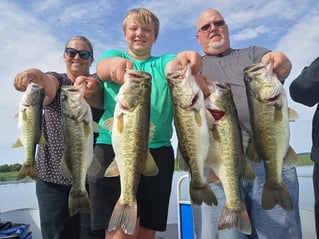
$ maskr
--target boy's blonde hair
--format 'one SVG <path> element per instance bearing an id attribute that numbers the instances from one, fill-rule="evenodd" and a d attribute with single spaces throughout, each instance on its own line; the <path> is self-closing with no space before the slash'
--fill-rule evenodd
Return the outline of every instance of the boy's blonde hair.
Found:
<path id="1" fill-rule="evenodd" d="M 150 10 L 143 8 L 134 8 L 136 9 L 131 9 L 126 15 L 123 21 L 122 26 L 124 32 L 125 32 L 127 25 L 128 20 L 130 19 L 134 19 L 134 21 L 136 21 L 141 24 L 149 24 L 153 25 L 155 34 L 156 39 L 157 38 L 159 31 L 159 29 L 160 25 L 159 20 Z"/>

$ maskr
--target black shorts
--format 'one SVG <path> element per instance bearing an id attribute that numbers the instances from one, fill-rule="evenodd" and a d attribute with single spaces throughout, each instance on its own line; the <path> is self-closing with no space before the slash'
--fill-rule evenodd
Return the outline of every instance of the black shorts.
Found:
<path id="1" fill-rule="evenodd" d="M 164 147 L 156 149 L 149 149 L 158 166 L 159 172 L 156 176 L 149 177 L 141 175 L 140 181 L 137 194 L 138 207 L 140 220 L 140 225 L 146 228 L 157 231 L 165 231 L 167 223 L 169 201 L 170 197 L 173 173 L 174 173 L 174 153 L 172 147 Z M 114 157 L 114 152 L 111 145 L 103 145 L 99 144 L 95 146 L 94 152 L 103 167 L 96 177 L 89 179 L 91 209 L 92 229 L 95 230 L 107 229 L 109 220 L 112 214 L 115 205 L 120 195 L 120 177 L 108 178 L 103 176 L 106 169 L 112 161 Z"/>

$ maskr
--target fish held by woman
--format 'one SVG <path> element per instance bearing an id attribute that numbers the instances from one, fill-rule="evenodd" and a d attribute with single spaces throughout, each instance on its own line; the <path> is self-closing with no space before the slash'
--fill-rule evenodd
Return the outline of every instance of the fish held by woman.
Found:
<path id="1" fill-rule="evenodd" d="M 31 82 L 27 85 L 27 88 L 22 97 L 19 105 L 18 120 L 18 126 L 19 138 L 12 147 L 24 147 L 24 154 L 25 158 L 21 168 L 19 171 L 17 178 L 19 180 L 23 179 L 28 176 L 33 179 L 36 179 L 35 157 L 37 144 L 45 144 L 46 141 L 42 133 L 42 114 L 44 95 L 44 89 L 41 85 Z"/>
<path id="2" fill-rule="evenodd" d="M 93 151 L 93 137 L 94 125 L 92 117 L 91 108 L 84 98 L 85 83 L 79 86 L 62 86 L 60 98 L 61 98 L 62 117 L 63 127 L 63 154 L 61 162 L 61 171 L 65 177 L 72 179 L 72 186 L 69 195 L 69 200 L 68 204 L 69 208 L 69 213 L 71 216 L 80 211 L 85 212 L 89 212 L 90 208 L 88 194 L 85 185 L 87 175 L 93 175 L 97 173 L 100 168 L 100 165 L 94 156 Z"/>

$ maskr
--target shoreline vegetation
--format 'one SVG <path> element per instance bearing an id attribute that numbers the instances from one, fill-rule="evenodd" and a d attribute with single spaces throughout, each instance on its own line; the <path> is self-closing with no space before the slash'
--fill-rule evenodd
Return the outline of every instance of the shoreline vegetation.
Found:
<path id="1" fill-rule="evenodd" d="M 17 183 L 24 182 L 22 183 L 33 181 L 32 179 L 28 177 L 25 179 L 18 181 L 16 180 L 18 173 L 18 172 L 21 167 L 21 163 L 18 168 L 17 165 L 18 164 L 10 165 L 4 164 L 6 165 L 0 165 L 0 184 L 5 183 Z M 298 165 L 296 166 L 309 166 L 313 165 L 313 161 L 310 158 L 310 153 L 299 153 L 298 156 Z M 175 168 L 175 171 L 181 171 L 177 168 Z"/>

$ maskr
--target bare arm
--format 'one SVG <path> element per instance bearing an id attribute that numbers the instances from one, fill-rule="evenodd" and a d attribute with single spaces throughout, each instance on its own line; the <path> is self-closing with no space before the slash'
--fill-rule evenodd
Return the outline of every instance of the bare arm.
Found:
<path id="1" fill-rule="evenodd" d="M 274 73 L 276 73 L 280 81 L 284 81 L 288 76 L 291 70 L 291 63 L 287 56 L 284 54 L 280 52 L 273 51 L 265 54 L 262 59 L 262 62 L 266 63 L 267 61 L 272 60 L 273 60 L 274 66 L 273 64 L 273 69 Z"/>
<path id="2" fill-rule="evenodd" d="M 84 83 L 86 85 L 85 89 L 85 93 L 84 96 L 87 102 L 93 107 L 99 109 L 103 109 L 103 87 L 101 83 L 93 77 L 89 76 L 80 76 L 76 78 L 75 81 L 74 85 L 80 85 Z"/>
<path id="3" fill-rule="evenodd" d="M 201 57 L 197 52 L 193 51 L 183 51 L 178 54 L 175 59 L 169 62 L 166 67 L 166 74 L 169 72 L 180 70 L 184 69 L 187 65 L 189 63 L 190 63 L 193 75 L 197 74 L 200 71 L 201 67 Z"/>
<path id="4" fill-rule="evenodd" d="M 108 82 L 113 81 L 121 85 L 124 81 L 124 76 L 125 70 L 134 68 L 132 62 L 126 59 L 119 57 L 113 57 L 111 58 L 105 58 L 100 61 L 97 66 L 97 73 L 98 77 L 100 80 Z"/>
<path id="5" fill-rule="evenodd" d="M 59 83 L 57 79 L 52 75 L 43 73 L 41 70 L 35 68 L 31 68 L 17 74 L 14 80 L 14 86 L 16 90 L 21 91 L 25 91 L 29 83 L 32 82 L 36 83 L 44 87 L 45 95 L 44 101 L 44 105 L 48 105 L 49 104 L 55 99 L 57 91 L 59 87 Z"/>

